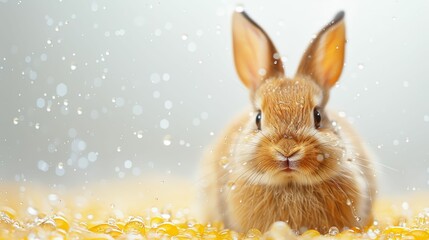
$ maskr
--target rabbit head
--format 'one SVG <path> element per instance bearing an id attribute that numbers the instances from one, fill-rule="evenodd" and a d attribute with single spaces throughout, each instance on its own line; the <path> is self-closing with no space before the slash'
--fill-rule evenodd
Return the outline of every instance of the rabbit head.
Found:
<path id="1" fill-rule="evenodd" d="M 335 85 L 341 74 L 344 62 L 345 35 L 344 12 L 338 13 L 332 21 L 322 29 L 312 41 L 302 57 L 295 77 L 291 78 L 286 77 L 280 55 L 265 31 L 249 18 L 244 11 L 233 13 L 233 38 L 234 60 L 237 72 L 243 84 L 249 89 L 251 101 L 253 108 L 245 125 L 240 131 L 241 137 L 237 141 L 233 150 L 237 160 L 233 164 L 243 165 L 237 174 L 246 181 L 262 183 L 271 185 L 288 184 L 312 184 L 324 181 L 340 173 L 344 163 L 347 159 L 343 140 L 336 130 L 335 122 L 331 122 L 325 107 L 329 97 L 329 91 Z"/>

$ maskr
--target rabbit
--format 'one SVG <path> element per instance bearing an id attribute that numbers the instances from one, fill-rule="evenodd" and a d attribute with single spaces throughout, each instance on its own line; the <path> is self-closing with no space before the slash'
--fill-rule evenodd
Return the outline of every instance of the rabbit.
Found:
<path id="1" fill-rule="evenodd" d="M 346 42 L 344 12 L 339 12 L 318 34 L 311 42 L 302 58 L 294 78 L 286 77 L 280 56 L 266 32 L 242 10 L 236 10 L 232 17 L 232 30 L 234 59 L 236 70 L 241 81 L 249 89 L 251 107 L 239 115 L 226 129 L 215 144 L 207 151 L 201 162 L 201 176 L 200 201 L 202 221 L 211 222 L 222 221 L 226 227 L 239 232 L 245 232 L 253 228 L 266 232 L 275 221 L 285 221 L 296 233 L 301 233 L 307 229 L 314 229 L 326 234 L 333 225 L 341 230 L 356 227 L 362 228 L 372 223 L 373 219 L 372 207 L 376 193 L 376 182 L 372 155 L 351 125 L 344 117 L 326 108 L 330 91 L 340 77 L 343 68 Z"/>

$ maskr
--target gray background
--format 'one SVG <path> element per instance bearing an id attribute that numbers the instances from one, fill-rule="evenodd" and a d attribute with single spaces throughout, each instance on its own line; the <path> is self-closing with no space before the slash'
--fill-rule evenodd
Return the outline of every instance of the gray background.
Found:
<path id="1" fill-rule="evenodd" d="M 427 95 L 429 88 L 428 67 L 429 43 L 429 1 L 348 1 L 203 1 L 199 0 L 141 1 L 76 1 L 66 0 L 44 1 L 22 1 L 0 0 L 0 183 L 21 182 L 43 183 L 53 188 L 60 186 L 79 186 L 98 182 L 104 179 L 142 178 L 149 174 L 176 175 L 194 178 L 203 150 L 232 118 L 248 104 L 247 92 L 237 78 L 233 65 L 231 46 L 230 17 L 236 4 L 243 3 L 249 15 L 269 33 L 285 60 L 287 74 L 292 77 L 303 52 L 312 36 L 340 10 L 345 10 L 348 40 L 345 68 L 339 85 L 333 90 L 330 107 L 346 113 L 379 158 L 380 192 L 390 194 L 429 190 L 429 101 Z"/>

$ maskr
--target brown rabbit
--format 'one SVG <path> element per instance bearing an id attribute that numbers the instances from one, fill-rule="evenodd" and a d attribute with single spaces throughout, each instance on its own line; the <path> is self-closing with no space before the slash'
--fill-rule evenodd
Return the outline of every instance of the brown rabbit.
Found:
<path id="1" fill-rule="evenodd" d="M 334 86 L 342 72 L 346 39 L 345 34 L 344 12 L 339 12 L 331 22 L 321 30 L 305 52 L 294 78 L 286 78 L 279 54 L 267 34 L 243 11 L 237 11 L 233 13 L 232 25 L 234 55 L 236 69 L 243 84 L 249 89 L 252 108 L 239 116 L 226 130 L 224 134 L 208 153 L 203 161 L 201 203 L 204 221 L 223 221 L 227 227 L 239 231 L 246 231 L 252 228 L 257 228 L 264 232 L 274 221 L 286 221 L 291 228 L 301 232 L 307 229 L 316 229 L 325 233 L 334 225 L 340 229 L 346 227 L 362 227 L 372 222 L 372 209 L 375 193 L 375 179 L 370 155 L 350 124 L 343 118 L 325 108 L 329 98 L 329 91 Z"/>

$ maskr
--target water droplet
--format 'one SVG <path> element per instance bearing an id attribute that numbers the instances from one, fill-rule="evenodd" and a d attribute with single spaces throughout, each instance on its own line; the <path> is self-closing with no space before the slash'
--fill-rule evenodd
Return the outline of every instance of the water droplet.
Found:
<path id="1" fill-rule="evenodd" d="M 48 200 L 52 202 L 55 202 L 59 200 L 59 199 L 58 195 L 54 194 L 49 194 L 48 196 Z"/>
<path id="2" fill-rule="evenodd" d="M 47 61 L 47 54 L 46 53 L 42 53 L 40 56 L 40 60 L 43 61 Z"/>
<path id="3" fill-rule="evenodd" d="M 59 162 L 56 169 L 55 170 L 56 175 L 59 176 L 63 176 L 65 173 L 64 164 L 61 162 Z"/>
<path id="4" fill-rule="evenodd" d="M 265 76 L 267 72 L 265 68 L 261 68 L 258 70 L 258 74 L 261 76 Z"/>
<path id="5" fill-rule="evenodd" d="M 19 122 L 19 118 L 17 117 L 16 117 L 14 119 L 13 117 L 13 122 L 16 126 Z"/>
<path id="6" fill-rule="evenodd" d="M 119 145 L 116 150 L 118 151 L 116 152 L 121 152 L 121 147 Z"/>
<path id="7" fill-rule="evenodd" d="M 120 29 L 115 31 L 115 36 L 124 36 L 126 32 L 125 29 Z"/>
<path id="8" fill-rule="evenodd" d="M 227 182 L 227 187 L 231 189 L 229 190 L 235 190 L 237 186 L 236 186 L 234 182 L 230 181 L 231 182 Z"/>
<path id="9" fill-rule="evenodd" d="M 90 162 L 95 162 L 97 160 L 98 156 L 98 152 L 89 152 L 87 157 Z"/>
<path id="10" fill-rule="evenodd" d="M 96 1 L 93 1 L 91 4 L 91 11 L 95 12 L 98 11 L 98 5 Z"/>
<path id="11" fill-rule="evenodd" d="M 357 65 L 359 70 L 363 70 L 365 66 L 363 66 L 365 65 L 361 63 L 357 63 L 359 64 Z"/>
<path id="12" fill-rule="evenodd" d="M 166 100 L 164 103 L 164 107 L 167 109 L 171 109 L 173 104 L 172 103 L 170 100 Z"/>
<path id="13" fill-rule="evenodd" d="M 132 168 L 132 166 L 133 164 L 131 160 L 128 160 L 124 161 L 124 168 L 128 169 Z"/>
<path id="14" fill-rule="evenodd" d="M 235 7 L 235 11 L 239 13 L 244 12 L 244 7 L 242 5 L 238 5 Z"/>
<path id="15" fill-rule="evenodd" d="M 355 217 L 356 221 L 360 222 L 361 221 L 361 217 L 357 216 Z"/>
<path id="16" fill-rule="evenodd" d="M 27 212 L 31 215 L 33 215 L 33 216 L 38 214 L 38 211 L 34 208 L 30 206 L 30 207 L 27 208 Z"/>
<path id="17" fill-rule="evenodd" d="M 47 172 L 49 169 L 49 164 L 43 160 L 39 160 L 37 165 L 39 170 L 44 171 L 42 172 Z"/>
<path id="18" fill-rule="evenodd" d="M 324 160 L 324 155 L 322 154 L 318 154 L 316 158 L 316 160 L 320 162 Z"/>
<path id="19" fill-rule="evenodd" d="M 73 71 L 77 69 L 77 66 L 75 64 L 71 64 L 70 67 L 71 70 Z"/>
<path id="20" fill-rule="evenodd" d="M 44 99 L 42 98 L 38 98 L 36 101 L 36 106 L 39 108 L 43 108 L 44 107 L 46 103 Z"/>
<path id="21" fill-rule="evenodd" d="M 169 121 L 166 119 L 162 119 L 160 122 L 160 127 L 163 129 L 167 129 L 169 126 Z"/>
<path id="22" fill-rule="evenodd" d="M 83 113 L 82 108 L 80 107 L 77 108 L 77 113 L 78 115 L 82 115 Z"/>
<path id="23" fill-rule="evenodd" d="M 161 78 L 159 74 L 157 73 L 153 73 L 150 75 L 150 79 L 152 83 L 156 84 L 160 82 Z"/>
<path id="24" fill-rule="evenodd" d="M 123 107 L 125 103 L 125 102 L 124 98 L 120 97 L 116 97 L 118 98 L 114 98 L 113 97 L 112 102 L 115 103 L 115 107 Z"/>
<path id="25" fill-rule="evenodd" d="M 166 146 L 170 146 L 171 144 L 171 136 L 170 135 L 166 135 L 163 140 L 163 144 Z"/>
<path id="26" fill-rule="evenodd" d="M 328 235 L 334 236 L 338 234 L 339 233 L 339 229 L 336 227 L 334 226 L 330 228 L 328 232 L 330 234 Z"/>
<path id="27" fill-rule="evenodd" d="M 229 163 L 229 159 L 225 156 L 221 157 L 221 158 L 219 162 L 220 166 L 224 168 L 224 169 L 227 168 L 227 167 Z"/>
<path id="28" fill-rule="evenodd" d="M 352 201 L 349 199 L 347 199 L 346 202 L 347 205 L 350 206 L 352 205 Z"/>
<path id="29" fill-rule="evenodd" d="M 409 205 L 408 202 L 403 202 L 402 205 L 401 205 L 404 210 L 408 210 L 409 209 Z"/>
<path id="30" fill-rule="evenodd" d="M 168 73 L 164 73 L 162 76 L 162 79 L 165 81 L 169 81 L 170 79 L 170 75 Z"/>
<path id="31" fill-rule="evenodd" d="M 135 104 L 137 105 L 134 105 L 132 110 L 133 114 L 138 116 L 142 114 L 143 113 L 143 109 L 141 105 Z"/>
<path id="32" fill-rule="evenodd" d="M 197 44 L 196 46 L 195 42 L 190 42 L 187 47 L 188 51 L 191 52 L 195 52 L 197 49 Z"/>
<path id="33" fill-rule="evenodd" d="M 32 70 L 29 71 L 29 76 L 30 80 L 36 80 L 38 75 L 37 72 L 36 72 Z"/>
<path id="34" fill-rule="evenodd" d="M 136 133 L 137 138 L 141 139 L 143 136 L 143 132 L 144 131 L 140 130 Z"/>
<path id="35" fill-rule="evenodd" d="M 184 41 L 188 39 L 188 35 L 186 34 L 182 34 L 181 38 L 183 39 L 181 40 L 185 40 Z"/>
<path id="36" fill-rule="evenodd" d="M 56 92 L 58 96 L 62 97 L 66 95 L 68 91 L 68 88 L 66 84 L 62 83 L 61 83 L 59 84 L 58 84 L 56 88 Z"/>

